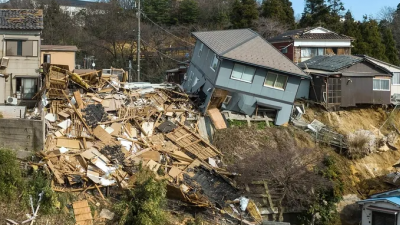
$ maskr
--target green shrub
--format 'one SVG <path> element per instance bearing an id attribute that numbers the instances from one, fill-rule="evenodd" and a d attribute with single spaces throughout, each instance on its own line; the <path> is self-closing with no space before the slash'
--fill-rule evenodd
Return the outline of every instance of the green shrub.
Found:
<path id="1" fill-rule="evenodd" d="M 23 192 L 23 198 L 26 205 L 30 207 L 29 196 L 32 196 L 34 205 L 36 207 L 38 203 L 39 198 L 39 194 L 43 192 L 42 198 L 40 204 L 40 214 L 51 214 L 56 213 L 57 209 L 60 205 L 60 202 L 58 201 L 57 194 L 52 190 L 51 185 L 51 179 L 45 174 L 41 171 L 34 171 L 29 180 L 26 182 L 24 191 Z"/>
<path id="2" fill-rule="evenodd" d="M 166 185 L 165 181 L 157 180 L 154 173 L 146 168 L 140 168 L 138 172 L 135 174 L 136 180 L 134 188 L 126 191 L 118 203 L 114 205 L 114 209 L 119 215 L 120 220 L 119 224 L 139 225 L 143 224 L 150 225 L 166 224 L 166 216 L 164 211 L 164 207 L 166 202 Z"/>
<path id="3" fill-rule="evenodd" d="M 0 200 L 4 200 L 9 201 L 14 200 L 18 195 L 19 189 L 23 186 L 23 182 L 22 177 L 20 166 L 15 154 L 12 150 L 1 148 L 0 151 Z"/>

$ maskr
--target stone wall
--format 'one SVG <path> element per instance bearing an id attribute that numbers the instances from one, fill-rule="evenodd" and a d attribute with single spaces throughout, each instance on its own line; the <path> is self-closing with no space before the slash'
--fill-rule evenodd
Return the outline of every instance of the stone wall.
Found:
<path id="1" fill-rule="evenodd" d="M 19 119 L 0 119 L 0 147 L 8 148 L 13 149 L 19 151 L 38 151 L 42 149 L 44 142 L 44 138 L 43 121 L 39 120 Z"/>

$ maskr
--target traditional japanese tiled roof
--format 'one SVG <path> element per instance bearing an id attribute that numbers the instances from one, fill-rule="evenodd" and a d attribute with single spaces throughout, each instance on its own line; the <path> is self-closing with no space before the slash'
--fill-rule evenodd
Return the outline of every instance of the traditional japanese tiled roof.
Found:
<path id="1" fill-rule="evenodd" d="M 319 40 L 323 39 L 324 40 L 353 40 L 354 38 L 345 35 L 339 34 L 336 33 L 323 28 L 317 27 L 313 27 L 311 28 L 305 28 L 293 30 L 290 30 L 283 33 L 268 40 L 270 42 L 280 42 L 294 40 L 302 40 L 306 39 Z M 325 30 L 326 30 L 326 33 L 311 33 L 310 31 L 315 29 L 317 28 Z"/>
<path id="2" fill-rule="evenodd" d="M 328 55 L 326 56 L 316 56 L 306 61 L 299 63 L 299 67 L 303 68 L 304 69 L 308 68 L 309 69 L 322 70 L 332 72 L 336 72 L 340 70 L 351 66 L 355 64 L 364 60 L 363 58 L 355 56 L 349 55 Z"/>
<path id="3" fill-rule="evenodd" d="M 43 30 L 43 11 L 38 9 L 0 9 L 0 29 L 15 30 Z"/>
<path id="4" fill-rule="evenodd" d="M 236 30 L 223 30 L 217 31 L 195 32 L 192 34 L 205 45 L 221 57 L 246 64 L 265 68 L 276 71 L 304 77 L 310 77 L 278 50 L 269 43 L 258 34 L 250 29 L 238 29 Z"/>

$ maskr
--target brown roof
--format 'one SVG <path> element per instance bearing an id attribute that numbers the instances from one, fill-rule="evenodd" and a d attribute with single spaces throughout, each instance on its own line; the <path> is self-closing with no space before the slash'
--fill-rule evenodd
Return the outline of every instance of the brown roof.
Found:
<path id="1" fill-rule="evenodd" d="M 279 42 L 291 40 L 298 40 L 311 39 L 316 40 L 320 39 L 329 40 L 352 40 L 355 38 L 341 34 L 338 34 L 334 32 L 328 30 L 324 28 L 321 28 L 328 31 L 327 33 L 306 33 L 316 28 L 318 27 L 314 27 L 312 28 L 305 28 L 294 30 L 290 30 L 283 33 L 268 40 L 270 42 Z"/>
<path id="2" fill-rule="evenodd" d="M 270 44 L 257 33 L 249 29 L 241 29 L 239 30 L 228 30 L 205 32 L 198 32 L 194 33 L 194 36 L 220 56 L 220 57 L 247 64 L 294 75 L 305 77 L 309 77 L 309 75 L 305 74 L 301 69 L 274 47 Z"/>
<path id="3" fill-rule="evenodd" d="M 79 50 L 78 49 L 76 46 L 66 45 L 41 45 L 41 51 L 71 51 L 75 52 Z"/>
<path id="4" fill-rule="evenodd" d="M 15 30 L 43 30 L 43 11 L 38 9 L 0 9 L 0 29 Z"/>

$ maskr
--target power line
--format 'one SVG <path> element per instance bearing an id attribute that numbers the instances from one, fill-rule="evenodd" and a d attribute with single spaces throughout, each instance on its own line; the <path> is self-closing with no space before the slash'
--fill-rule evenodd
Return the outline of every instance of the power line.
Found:
<path id="1" fill-rule="evenodd" d="M 154 47 L 150 46 L 147 42 L 142 39 L 140 40 L 148 46 L 152 48 L 159 53 L 168 58 L 179 63 L 185 63 L 187 62 L 177 60 L 171 57 L 160 51 Z"/>
<path id="2" fill-rule="evenodd" d="M 184 42 L 192 46 L 194 46 L 194 44 L 187 41 L 177 36 L 165 29 L 161 26 L 159 25 L 148 17 L 142 10 L 141 13 L 145 16 L 143 17 L 149 20 L 149 21 L 161 29 L 165 32 Z"/>

